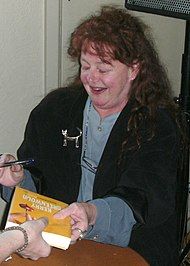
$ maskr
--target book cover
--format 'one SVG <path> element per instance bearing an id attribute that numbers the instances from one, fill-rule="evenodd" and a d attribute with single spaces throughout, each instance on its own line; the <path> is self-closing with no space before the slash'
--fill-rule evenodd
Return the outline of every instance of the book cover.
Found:
<path id="1" fill-rule="evenodd" d="M 5 228 L 12 226 L 18 225 L 28 220 L 37 219 L 41 217 L 46 217 L 49 219 L 49 223 L 42 233 L 42 236 L 47 243 L 52 246 L 55 247 L 66 250 L 69 247 L 71 239 L 71 232 L 70 217 L 66 217 L 65 219 L 57 219 L 53 218 L 53 214 L 64 208 L 68 206 L 67 204 L 52 198 L 18 187 L 16 187 L 14 193 L 11 203 L 6 223 Z"/>

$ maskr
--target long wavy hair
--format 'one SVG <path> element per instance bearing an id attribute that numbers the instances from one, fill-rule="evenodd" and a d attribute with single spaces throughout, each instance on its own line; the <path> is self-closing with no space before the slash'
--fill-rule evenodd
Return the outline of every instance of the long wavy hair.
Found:
<path id="1" fill-rule="evenodd" d="M 170 83 L 168 79 L 167 74 L 159 59 L 157 52 L 148 27 L 138 18 L 131 15 L 126 9 L 122 9 L 111 6 L 104 6 L 98 14 L 95 14 L 83 21 L 75 30 L 72 34 L 70 40 L 70 45 L 68 49 L 68 53 L 73 60 L 80 62 L 81 50 L 86 51 L 92 46 L 96 53 L 102 60 L 107 56 L 115 60 L 118 60 L 128 66 L 131 66 L 138 61 L 139 67 L 139 72 L 132 84 L 129 92 L 128 99 L 134 101 L 133 107 L 127 127 L 127 131 L 135 135 L 136 141 L 136 146 L 140 147 L 141 143 L 141 138 L 139 129 L 141 121 L 146 112 L 151 125 L 150 139 L 155 135 L 155 115 L 158 107 L 162 107 L 167 108 L 173 118 L 177 120 L 178 109 L 176 104 L 174 103 Z M 80 67 L 79 72 L 75 80 L 75 83 L 80 83 Z M 122 145 L 126 147 L 127 139 Z M 147 112 L 141 111 L 146 108 Z"/>

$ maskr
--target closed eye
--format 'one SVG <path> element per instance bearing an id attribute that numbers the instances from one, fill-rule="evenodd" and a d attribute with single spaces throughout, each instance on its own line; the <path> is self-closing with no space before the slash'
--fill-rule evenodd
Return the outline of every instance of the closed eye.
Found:
<path id="1" fill-rule="evenodd" d="M 81 70 L 85 71 L 90 69 L 90 67 L 88 66 L 81 66 Z"/>
<path id="2" fill-rule="evenodd" d="M 107 73 L 111 71 L 111 69 L 98 69 L 99 72 L 103 74 Z"/>

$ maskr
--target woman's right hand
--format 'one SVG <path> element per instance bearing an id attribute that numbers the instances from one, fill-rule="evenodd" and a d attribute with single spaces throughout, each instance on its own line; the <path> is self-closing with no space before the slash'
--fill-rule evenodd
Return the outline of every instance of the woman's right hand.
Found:
<path id="1" fill-rule="evenodd" d="M 0 180 L 0 184 L 5 185 L 3 186 L 13 187 L 17 185 L 23 180 L 24 176 L 24 171 L 22 166 L 20 165 L 11 165 L 13 166 L 5 167 L 0 167 Z M 4 163 L 7 162 L 16 160 L 14 159 L 16 158 L 12 155 L 8 154 L 4 154 L 0 156 L 0 166 Z"/>

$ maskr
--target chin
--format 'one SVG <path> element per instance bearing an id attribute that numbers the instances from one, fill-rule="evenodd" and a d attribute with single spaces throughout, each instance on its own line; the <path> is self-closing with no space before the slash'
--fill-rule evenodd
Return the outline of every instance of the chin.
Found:
<path id="1" fill-rule="evenodd" d="M 107 109 L 106 106 L 106 102 L 104 102 L 96 100 L 93 101 L 93 98 L 92 101 L 94 107 L 100 109 Z"/>

